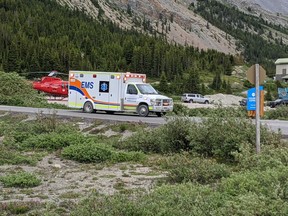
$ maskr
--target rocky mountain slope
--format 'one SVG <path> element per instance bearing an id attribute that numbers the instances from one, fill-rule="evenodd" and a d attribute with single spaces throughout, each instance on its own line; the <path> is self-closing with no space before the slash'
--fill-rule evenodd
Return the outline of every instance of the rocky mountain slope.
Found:
<path id="1" fill-rule="evenodd" d="M 288 1 L 284 0 L 272 0 L 274 1 L 268 0 L 222 0 L 222 2 L 228 2 L 229 4 L 237 6 L 237 7 L 245 12 L 250 14 L 255 15 L 261 16 L 268 21 L 288 27 Z"/>
<path id="2" fill-rule="evenodd" d="M 235 54 L 240 51 L 236 49 L 236 40 L 230 35 L 214 26 L 203 18 L 189 9 L 189 6 L 196 4 L 196 0 L 119 0 L 56 0 L 63 5 L 67 5 L 72 8 L 77 8 L 85 12 L 96 19 L 108 19 L 116 23 L 121 27 L 127 29 L 133 28 L 153 34 L 164 35 L 168 41 L 177 43 L 182 45 L 187 44 L 204 50 L 213 49 L 226 53 Z M 288 15 L 288 3 L 283 0 L 277 0 L 272 2 L 268 0 L 219 0 L 225 4 L 229 4 L 237 7 L 241 10 L 253 15 L 260 16 L 270 22 L 284 26 L 288 26 L 288 18 L 284 15 Z"/>

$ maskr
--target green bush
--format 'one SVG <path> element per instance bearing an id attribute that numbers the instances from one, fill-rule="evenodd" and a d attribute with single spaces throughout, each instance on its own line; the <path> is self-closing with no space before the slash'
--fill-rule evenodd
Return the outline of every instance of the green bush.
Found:
<path id="1" fill-rule="evenodd" d="M 86 136 L 79 132 L 77 133 L 67 133 L 61 132 L 63 133 L 55 132 L 50 132 L 52 133 L 47 133 L 31 136 L 24 140 L 21 144 L 21 148 L 26 149 L 41 149 L 54 150 L 61 149 L 68 146 L 80 144 L 93 141 L 92 140 L 92 138 L 84 137 Z"/>
<path id="2" fill-rule="evenodd" d="M 39 179 L 34 175 L 30 173 L 24 172 L 19 172 L 21 173 L 7 175 L 5 176 L 0 177 L 0 181 L 3 183 L 5 187 L 19 187 L 24 188 L 31 187 L 35 187 L 41 184 L 41 180 Z"/>
<path id="3" fill-rule="evenodd" d="M 59 121 L 55 116 L 51 116 L 47 117 L 40 115 L 38 115 L 36 120 L 30 121 L 24 121 L 16 122 L 12 124 L 9 123 L 12 117 L 11 115 L 9 119 L 7 119 L 7 124 L 5 121 L 2 125 L 6 126 L 3 132 L 4 138 L 4 142 L 3 140 L 4 145 L 8 146 L 11 148 L 19 148 L 21 143 L 28 139 L 36 140 L 34 136 L 43 136 L 40 134 L 51 133 L 49 132 L 60 133 L 77 133 L 78 129 L 70 124 L 64 124 Z M 1 123 L 0 126 L 1 128 Z M 45 135 L 48 136 L 50 135 Z"/>
<path id="4" fill-rule="evenodd" d="M 275 199 L 288 200 L 288 167 L 278 167 L 280 168 L 269 169 L 262 171 L 252 171 L 254 170 L 232 174 L 229 178 L 222 180 L 222 181 L 219 187 L 219 191 L 227 194 L 232 196 L 236 196 L 242 194 L 255 193 L 255 194 L 264 196 L 271 199 Z"/>
<path id="5" fill-rule="evenodd" d="M 142 161 L 145 157 L 143 153 L 137 152 L 118 152 L 113 149 L 113 148 L 103 144 L 88 142 L 89 143 L 84 143 L 76 145 L 72 145 L 63 149 L 62 154 L 63 157 L 69 159 L 75 160 L 80 162 L 91 163 L 99 163 L 108 161 L 115 162 L 136 161 Z"/>
<path id="6" fill-rule="evenodd" d="M 39 209 L 39 208 L 42 204 L 36 201 L 11 201 L 13 202 L 5 203 L 1 203 L 0 206 L 0 211 L 2 214 L 0 215 L 23 215 L 34 209 Z"/>
<path id="7" fill-rule="evenodd" d="M 113 162 L 117 163 L 122 162 L 132 161 L 137 162 L 143 162 L 146 158 L 145 154 L 141 152 L 125 152 L 113 151 L 112 156 L 110 160 Z"/>
<path id="8" fill-rule="evenodd" d="M 137 151 L 160 153 L 167 153 L 185 151 L 189 151 L 208 157 L 213 157 L 218 160 L 229 162 L 233 162 L 235 159 L 234 153 L 240 151 L 241 143 L 248 143 L 251 151 L 255 149 L 255 126 L 250 120 L 235 118 L 218 118 L 216 117 L 205 119 L 198 123 L 186 118 L 179 117 L 168 121 L 166 124 L 155 129 L 138 133 L 124 140 L 120 144 L 121 148 Z M 281 136 L 270 131 L 266 128 L 262 126 L 261 133 L 262 145 L 270 145 L 277 146 L 281 141 Z"/>
<path id="9" fill-rule="evenodd" d="M 288 211 L 287 194 L 288 194 L 287 183 L 287 178 L 288 172 L 287 168 L 282 168 L 263 172 L 249 172 L 232 175 L 231 177 L 222 179 L 220 185 L 214 184 L 210 186 L 199 185 L 194 183 L 190 183 L 171 185 L 166 185 L 159 187 L 147 194 L 134 194 L 132 200 L 129 195 L 121 194 L 123 195 L 105 196 L 96 194 L 81 202 L 70 215 L 88 215 L 90 214 L 97 215 L 176 215 L 174 216 L 191 215 L 203 216 L 210 215 L 287 215 Z"/>
<path id="10" fill-rule="evenodd" d="M 189 133 L 190 145 L 191 150 L 205 156 L 217 158 L 218 160 L 227 161 L 234 161 L 234 152 L 239 152 L 241 143 L 248 143 L 251 150 L 255 148 L 255 125 L 251 121 L 243 119 L 231 118 L 208 118 L 201 124 L 195 124 L 193 128 Z M 266 127 L 261 127 L 261 139 L 263 145 L 277 145 L 281 141 L 281 136 L 269 131 Z"/>
<path id="11" fill-rule="evenodd" d="M 1 72 L 0 70 L 0 104 L 4 105 L 25 106 L 34 106 L 38 104 L 44 104 L 45 102 L 43 95 L 39 95 L 32 87 L 31 83 L 28 82 L 28 81 L 21 77 L 16 73 L 9 73 Z"/>
<path id="12" fill-rule="evenodd" d="M 179 103 L 175 103 L 173 107 L 173 113 L 177 115 L 182 115 L 187 116 L 189 112 L 189 108 L 186 106 Z"/>
<path id="13" fill-rule="evenodd" d="M 21 164 L 34 165 L 32 166 L 36 165 L 41 156 L 37 154 L 27 155 L 22 155 L 19 152 L 4 148 L 5 147 L 0 146 L 0 165 L 8 164 L 17 165 Z"/>
<path id="14" fill-rule="evenodd" d="M 221 164 L 212 159 L 198 158 L 199 157 L 193 158 L 189 153 L 178 154 L 170 157 L 165 158 L 163 162 L 162 161 L 162 166 L 169 171 L 168 177 L 170 182 L 175 183 L 192 182 L 196 182 L 201 184 L 205 184 L 214 183 L 220 180 L 224 177 L 228 177 L 231 172 L 227 165 Z"/>
<path id="15" fill-rule="evenodd" d="M 124 140 L 120 143 L 119 147 L 134 151 L 138 151 L 160 153 L 179 152 L 183 150 L 189 150 L 189 144 L 190 140 L 188 139 L 189 131 L 190 133 L 191 121 L 187 118 L 172 118 L 172 120 L 169 120 L 165 125 L 155 129 L 147 130 L 138 133 Z"/>
<path id="16" fill-rule="evenodd" d="M 288 120 L 288 106 L 281 106 L 277 107 L 273 109 L 269 110 L 265 112 L 264 117 L 266 119 L 273 119 Z"/>
<path id="17" fill-rule="evenodd" d="M 269 169 L 288 166 L 288 147 L 286 146 L 280 146 L 276 148 L 273 146 L 262 146 L 261 150 L 261 154 L 255 154 L 255 151 L 251 152 L 251 148 L 247 147 L 248 144 L 243 143 L 241 147 L 240 148 L 240 152 L 236 153 L 235 154 L 235 158 L 238 163 L 237 169 L 240 170 L 258 170 L 263 171 L 267 169 Z"/>
<path id="18" fill-rule="evenodd" d="M 126 139 L 120 141 L 118 146 L 116 147 L 122 149 L 126 149 L 130 151 L 134 151 L 153 152 L 158 153 L 162 152 L 162 143 L 166 141 L 162 139 L 163 135 L 159 136 L 159 129 L 150 129 L 139 132 L 131 136 Z"/>

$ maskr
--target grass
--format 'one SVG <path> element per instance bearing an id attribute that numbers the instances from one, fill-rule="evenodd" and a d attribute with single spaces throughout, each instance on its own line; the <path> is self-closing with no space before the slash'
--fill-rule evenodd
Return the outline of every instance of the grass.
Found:
<path id="1" fill-rule="evenodd" d="M 46 154 L 45 152 L 43 153 L 35 153 L 35 152 L 28 154 L 25 152 L 21 152 L 9 149 L 5 147 L 1 146 L 0 147 L 0 165 L 8 164 L 15 165 L 27 165 L 36 166 L 37 162 L 43 158 Z"/>
<path id="2" fill-rule="evenodd" d="M 17 187 L 24 188 L 35 187 L 41 184 L 41 180 L 39 179 L 33 174 L 25 172 L 19 172 L 21 173 L 14 174 L 10 174 L 3 176 L 0 177 L 0 181 L 4 184 L 5 187 Z"/>
<path id="3" fill-rule="evenodd" d="M 68 192 L 62 193 L 59 197 L 59 198 L 68 199 L 75 199 L 81 196 L 81 195 L 82 194 L 78 193 L 71 191 L 70 191 Z"/>

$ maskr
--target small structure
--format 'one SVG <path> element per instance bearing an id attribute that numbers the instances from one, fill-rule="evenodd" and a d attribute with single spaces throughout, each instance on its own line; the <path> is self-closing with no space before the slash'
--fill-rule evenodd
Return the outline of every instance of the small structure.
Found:
<path id="1" fill-rule="evenodd" d="M 279 58 L 281 59 L 277 59 L 275 63 L 276 67 L 276 74 L 275 79 L 281 81 L 288 82 L 288 58 Z"/>

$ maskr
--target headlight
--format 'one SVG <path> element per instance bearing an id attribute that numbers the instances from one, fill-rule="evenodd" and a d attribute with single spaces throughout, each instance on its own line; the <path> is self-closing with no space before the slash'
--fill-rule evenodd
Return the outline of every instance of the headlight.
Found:
<path id="1" fill-rule="evenodd" d="M 151 105 L 155 105 L 156 100 L 154 99 L 150 99 L 150 101 Z"/>

